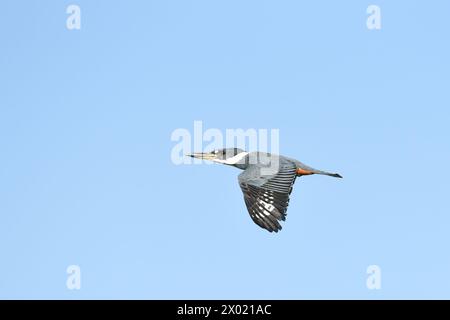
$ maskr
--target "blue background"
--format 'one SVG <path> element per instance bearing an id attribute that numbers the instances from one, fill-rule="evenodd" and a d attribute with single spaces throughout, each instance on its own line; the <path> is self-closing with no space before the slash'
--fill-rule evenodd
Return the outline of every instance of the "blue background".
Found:
<path id="1" fill-rule="evenodd" d="M 221 0 L 157 1 L 1 1 L 0 21 L 0 298 L 266 298 L 270 299 L 293 298 L 450 298 L 449 205 L 449 86 L 450 68 L 449 1 L 225 1 Z M 174 165 L 169 157 L 175 143 L 169 139 L 175 128 L 193 129 L 194 119 L 203 121 L 204 128 L 251 128 L 280 129 L 280 152 L 315 167 L 340 172 L 344 180 L 315 176 L 297 179 L 283 231 L 273 235 L 257 227 L 248 216 L 237 181 L 237 169 L 218 165 Z M 374 263 L 382 269 L 382 290 L 366 289 L 366 268 Z M 66 29 L 66 7 L 73 2 L 81 7 L 81 30 Z M 382 30 L 368 30 L 366 9 L 371 3 L 381 6 Z M 66 289 L 66 267 L 73 264 L 81 266 L 81 290 Z"/>

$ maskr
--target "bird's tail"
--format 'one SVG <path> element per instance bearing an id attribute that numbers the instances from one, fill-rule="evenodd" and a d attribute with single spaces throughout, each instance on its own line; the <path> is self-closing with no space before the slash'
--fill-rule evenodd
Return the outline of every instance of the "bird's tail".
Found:
<path id="1" fill-rule="evenodd" d="M 319 171 L 315 173 L 325 175 L 337 178 L 343 178 L 340 174 L 336 173 L 332 173 L 321 171 Z"/>
<path id="2" fill-rule="evenodd" d="M 332 173 L 324 171 L 313 169 L 309 171 L 312 172 L 309 174 L 316 174 L 325 175 L 337 178 L 343 178 L 340 174 L 336 173 Z"/>
<path id="3" fill-rule="evenodd" d="M 337 178 L 343 178 L 340 174 L 336 173 L 332 173 L 320 170 L 315 169 L 311 167 L 307 166 L 302 163 L 298 163 L 298 166 L 297 173 L 299 176 L 303 175 L 307 175 L 316 174 L 325 175 Z"/>

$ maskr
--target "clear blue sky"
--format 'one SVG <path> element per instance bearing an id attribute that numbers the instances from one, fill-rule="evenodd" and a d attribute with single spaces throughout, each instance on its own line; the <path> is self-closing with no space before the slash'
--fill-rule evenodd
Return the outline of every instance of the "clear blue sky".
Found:
<path id="1" fill-rule="evenodd" d="M 221 0 L 157 1 L 8 1 L 1 1 L 0 22 L 0 298 L 273 298 L 450 298 L 449 121 L 450 37 L 449 1 L 225 1 Z M 222 166 L 176 166 L 170 161 L 171 133 L 178 128 L 192 129 L 194 120 L 202 120 L 206 128 L 253 128 L 280 129 L 281 152 L 313 166 L 342 173 L 344 180 L 315 176 L 297 179 L 283 231 L 273 235 L 257 227 L 248 216 L 237 181 L 238 169 Z M 371 31 L 366 28 L 366 7 L 372 3 L 381 6 L 382 30 Z M 382 269 L 382 290 L 366 289 L 366 267 L 375 264 Z M 73 2 L 81 7 L 81 30 L 66 29 L 66 7 Z M 81 290 L 66 289 L 66 267 L 73 264 L 81 266 Z"/>

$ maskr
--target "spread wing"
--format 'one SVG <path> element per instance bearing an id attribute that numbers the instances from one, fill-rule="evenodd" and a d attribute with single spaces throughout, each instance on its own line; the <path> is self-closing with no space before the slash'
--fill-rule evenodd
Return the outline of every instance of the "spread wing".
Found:
<path id="1" fill-rule="evenodd" d="M 282 229 L 279 221 L 285 221 L 287 208 L 289 203 L 289 197 L 297 175 L 296 172 L 297 168 L 294 163 L 289 162 L 281 165 L 278 171 L 268 176 L 261 175 L 261 168 L 255 165 L 247 168 L 244 172 L 239 175 L 239 183 L 244 195 L 244 199 L 249 213 L 252 219 L 256 224 L 270 232 L 277 232 Z"/>

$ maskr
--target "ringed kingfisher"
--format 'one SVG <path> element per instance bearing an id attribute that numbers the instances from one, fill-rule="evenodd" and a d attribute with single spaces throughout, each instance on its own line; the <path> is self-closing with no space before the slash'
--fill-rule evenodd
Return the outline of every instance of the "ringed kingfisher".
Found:
<path id="1" fill-rule="evenodd" d="M 239 184 L 243 193 L 245 203 L 251 218 L 257 225 L 271 232 L 277 232 L 283 228 L 278 221 L 284 221 L 286 217 L 290 194 L 292 191 L 293 185 L 297 177 L 316 174 L 325 175 L 338 178 L 342 178 L 340 174 L 318 170 L 308 166 L 297 160 L 280 155 L 273 154 L 262 152 L 247 152 L 238 148 L 226 148 L 208 152 L 188 154 L 188 156 L 200 159 L 209 160 L 218 163 L 233 166 L 244 171 L 238 177 Z"/>

